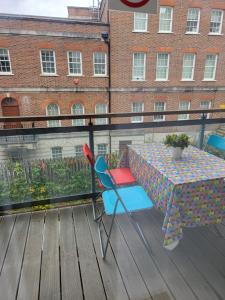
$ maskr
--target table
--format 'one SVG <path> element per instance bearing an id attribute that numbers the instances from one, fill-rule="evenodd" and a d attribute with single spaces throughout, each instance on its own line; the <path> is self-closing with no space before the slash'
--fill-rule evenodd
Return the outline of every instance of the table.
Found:
<path id="1" fill-rule="evenodd" d="M 197 148 L 190 146 L 184 150 L 181 161 L 174 161 L 172 158 L 172 149 L 167 147 L 161 143 L 149 143 L 151 144 L 134 145 L 128 146 L 128 150 L 125 152 L 121 161 L 121 165 L 128 166 L 140 185 L 142 185 L 152 200 L 155 207 L 161 210 L 165 216 L 162 228 L 165 234 L 164 241 L 164 247 L 172 250 L 178 243 L 183 236 L 182 228 L 221 223 L 225 217 L 225 161 L 213 155 L 200 150 Z"/>

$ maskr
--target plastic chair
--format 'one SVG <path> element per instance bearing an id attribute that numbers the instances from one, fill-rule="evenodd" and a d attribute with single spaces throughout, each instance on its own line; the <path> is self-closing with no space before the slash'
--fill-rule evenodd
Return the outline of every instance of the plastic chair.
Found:
<path id="1" fill-rule="evenodd" d="M 129 168 L 116 168 L 114 169 L 108 169 L 108 171 L 113 179 L 116 185 L 125 185 L 132 184 L 136 182 L 136 180 L 132 174 Z M 87 144 L 84 144 L 83 147 L 83 152 L 86 157 L 93 168 L 94 166 L 94 156 Z M 100 184 L 99 184 L 100 188 L 105 188 Z"/>
<path id="2" fill-rule="evenodd" d="M 215 135 L 210 135 L 207 142 L 206 146 L 210 146 L 216 149 L 223 151 L 225 151 L 225 138 L 221 136 Z"/>
<path id="3" fill-rule="evenodd" d="M 126 214 L 129 218 L 134 228 L 138 234 L 140 238 L 144 244 L 149 254 L 152 252 L 149 245 L 140 226 L 135 219 L 133 213 L 141 210 L 150 209 L 153 207 L 153 203 L 144 190 L 141 186 L 135 185 L 129 186 L 127 187 L 117 188 L 112 179 L 109 173 L 107 173 L 108 167 L 104 159 L 101 155 L 96 161 L 95 166 L 95 170 L 98 177 L 101 181 L 106 190 L 102 193 L 103 205 L 103 209 L 101 214 L 97 221 L 99 224 L 98 229 L 99 233 L 101 250 L 103 259 L 105 259 L 113 226 L 115 220 L 115 216 L 119 214 Z M 101 228 L 103 220 L 102 219 L 104 214 L 112 217 L 111 223 L 105 246 L 103 245 L 102 232 Z"/>

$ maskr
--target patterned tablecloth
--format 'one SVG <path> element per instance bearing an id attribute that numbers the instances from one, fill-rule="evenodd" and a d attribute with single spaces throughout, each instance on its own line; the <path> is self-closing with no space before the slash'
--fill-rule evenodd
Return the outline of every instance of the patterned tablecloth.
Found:
<path id="1" fill-rule="evenodd" d="M 182 156 L 182 160 L 176 162 L 172 158 L 172 149 L 160 143 L 153 143 L 149 144 L 135 145 L 130 146 L 121 161 L 122 165 L 128 165 L 136 179 L 144 188 L 154 203 L 155 207 L 161 210 L 165 216 L 163 226 L 163 230 L 165 233 L 164 246 L 169 248 L 170 245 L 179 241 L 183 237 L 182 226 L 193 227 L 204 225 L 221 223 L 225 217 L 225 161 L 191 146 L 185 149 Z"/>

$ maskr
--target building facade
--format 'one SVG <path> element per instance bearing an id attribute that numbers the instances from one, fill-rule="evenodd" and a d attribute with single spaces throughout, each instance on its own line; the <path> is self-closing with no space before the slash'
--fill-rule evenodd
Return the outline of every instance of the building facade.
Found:
<path id="1" fill-rule="evenodd" d="M 178 110 L 218 108 L 225 103 L 225 35 L 224 1 L 203 0 L 203 1 L 159 0 L 158 11 L 156 15 L 108 10 L 107 0 L 102 0 L 99 10 L 84 8 L 68 7 L 68 19 L 0 14 L 0 115 L 45 115 L 123 112 L 162 111 L 162 115 L 155 117 L 134 117 L 129 120 L 113 120 L 113 122 L 130 122 L 137 123 L 145 121 L 186 120 L 193 117 L 186 114 L 164 117 L 163 110 Z M 30 150 L 44 155 L 39 149 L 47 147 L 51 150 L 46 156 L 51 156 L 57 149 L 69 147 L 63 140 L 65 136 L 57 140 L 41 138 Z M 34 124 L 38 126 L 73 126 L 86 125 L 84 120 L 74 121 L 51 121 L 47 123 Z M 72 154 L 88 137 L 78 135 L 67 138 L 73 150 L 67 152 Z M 121 139 L 125 141 L 135 140 L 141 142 L 153 138 L 145 133 L 140 139 L 140 134 L 133 133 L 133 137 L 126 133 Z M 108 134 L 97 136 L 97 148 L 107 150 Z M 5 143 L 3 147 L 6 155 L 10 150 L 9 144 Z M 95 120 L 96 124 L 106 124 L 106 119 Z M 115 136 L 114 149 L 118 148 L 119 138 Z M 25 124 L 10 124 L 17 127 Z"/>

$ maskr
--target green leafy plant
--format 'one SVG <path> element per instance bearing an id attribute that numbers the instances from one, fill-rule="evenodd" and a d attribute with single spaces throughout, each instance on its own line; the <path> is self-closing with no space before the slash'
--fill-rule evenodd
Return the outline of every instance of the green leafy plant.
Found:
<path id="1" fill-rule="evenodd" d="M 164 139 L 164 144 L 167 146 L 175 147 L 179 147 L 183 149 L 189 146 L 190 143 L 189 138 L 186 134 L 182 134 L 178 135 L 177 134 L 173 134 L 171 135 L 167 135 L 165 141 Z"/>

